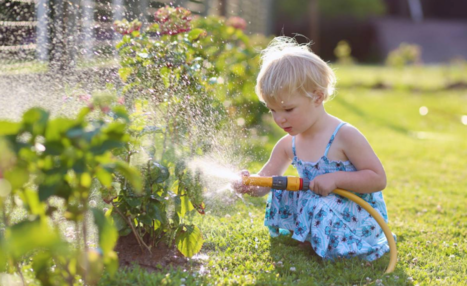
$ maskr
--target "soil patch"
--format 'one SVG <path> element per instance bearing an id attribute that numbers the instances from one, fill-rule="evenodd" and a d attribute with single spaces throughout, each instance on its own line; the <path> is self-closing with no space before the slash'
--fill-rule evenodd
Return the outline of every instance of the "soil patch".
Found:
<path id="1" fill-rule="evenodd" d="M 143 268 L 147 269 L 149 271 L 159 271 L 170 266 L 171 267 L 185 267 L 188 263 L 188 259 L 181 254 L 176 248 L 175 246 L 169 247 L 165 242 L 159 242 L 156 246 L 151 249 L 151 253 L 145 249 L 142 250 L 135 238 L 133 233 L 126 236 L 119 237 L 115 250 L 118 254 L 119 262 L 120 267 L 127 267 L 136 264 Z M 145 237 L 145 241 L 149 246 L 149 240 Z"/>

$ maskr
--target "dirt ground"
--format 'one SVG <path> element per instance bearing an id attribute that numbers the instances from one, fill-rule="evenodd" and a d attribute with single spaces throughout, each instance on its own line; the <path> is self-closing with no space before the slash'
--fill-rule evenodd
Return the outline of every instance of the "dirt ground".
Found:
<path id="1" fill-rule="evenodd" d="M 131 264 L 136 264 L 143 268 L 147 269 L 149 271 L 159 271 L 170 266 L 173 267 L 183 267 L 187 265 L 188 259 L 181 254 L 176 248 L 175 246 L 169 247 L 163 242 L 159 242 L 156 247 L 151 248 L 151 253 L 146 250 L 142 251 L 132 232 L 129 235 L 119 238 L 115 250 L 118 254 L 120 267 L 128 267 L 133 265 Z"/>

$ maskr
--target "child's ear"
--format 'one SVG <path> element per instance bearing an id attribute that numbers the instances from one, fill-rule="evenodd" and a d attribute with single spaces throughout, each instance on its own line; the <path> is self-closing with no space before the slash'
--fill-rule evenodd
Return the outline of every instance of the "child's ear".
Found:
<path id="1" fill-rule="evenodd" d="M 324 93 L 322 91 L 318 90 L 317 90 L 315 91 L 314 92 L 314 103 L 318 105 L 323 103 L 324 99 Z"/>

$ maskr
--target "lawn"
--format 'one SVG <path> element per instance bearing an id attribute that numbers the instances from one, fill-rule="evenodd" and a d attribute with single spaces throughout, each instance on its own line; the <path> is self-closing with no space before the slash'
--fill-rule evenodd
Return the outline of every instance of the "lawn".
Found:
<path id="1" fill-rule="evenodd" d="M 442 86 L 450 79 L 439 79 L 435 68 L 422 69 L 410 78 L 410 87 L 391 70 L 388 81 L 399 82 L 389 89 L 371 89 L 363 86 L 374 81 L 386 81 L 384 68 L 351 68 L 337 69 L 338 77 L 345 81 L 338 89 L 336 97 L 326 105 L 327 111 L 359 128 L 369 141 L 385 166 L 389 184 L 383 192 L 389 212 L 389 227 L 397 235 L 398 263 L 395 272 L 384 275 L 389 259 L 388 254 L 372 264 L 356 259 L 327 262 L 299 247 L 296 242 L 286 237 L 271 239 L 263 222 L 266 197 L 238 199 L 229 203 L 223 203 L 219 200 L 212 200 L 206 205 L 207 214 L 196 219 L 205 239 L 201 259 L 192 259 L 189 266 L 179 269 L 164 269 L 159 273 L 148 273 L 138 268 L 120 272 L 113 278 L 105 277 L 99 285 L 329 285 L 467 285 L 467 214 L 464 209 L 467 204 L 467 90 L 442 90 Z M 269 122 L 265 129 L 270 131 L 268 144 L 264 144 L 266 150 L 256 157 L 249 167 L 252 172 L 256 172 L 267 157 L 273 145 L 283 134 Z M 351 85 L 361 78 L 367 79 L 362 85 Z"/>

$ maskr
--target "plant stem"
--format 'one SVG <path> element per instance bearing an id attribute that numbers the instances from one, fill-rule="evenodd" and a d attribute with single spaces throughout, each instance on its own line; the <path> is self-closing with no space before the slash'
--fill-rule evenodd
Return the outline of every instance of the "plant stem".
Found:
<path id="1" fill-rule="evenodd" d="M 26 286 L 27 285 L 21 270 L 21 268 L 18 262 L 14 264 L 16 265 L 15 266 L 18 273 L 21 279 L 23 286 Z"/>
<path id="2" fill-rule="evenodd" d="M 78 245 L 77 246 L 78 250 L 81 246 L 80 233 L 79 227 L 79 225 L 78 221 L 75 221 L 75 225 L 76 239 Z"/>
<path id="3" fill-rule="evenodd" d="M 83 281 L 87 282 L 88 264 L 88 257 L 87 234 L 86 217 L 87 213 L 87 209 L 86 205 L 87 203 L 86 199 L 83 199 L 82 204 L 84 207 L 83 214 L 82 229 L 83 239 L 84 247 L 83 245 L 84 251 L 84 262 L 83 269 L 84 267 L 83 277 Z"/>
<path id="4" fill-rule="evenodd" d="M 5 227 L 5 229 L 8 225 L 9 224 L 7 215 L 6 211 L 6 207 L 4 203 L 2 203 L 2 207 L 3 215 L 2 213 L 3 218 L 3 222 Z"/>
<path id="5" fill-rule="evenodd" d="M 142 253 L 144 253 L 143 244 L 145 248 L 152 254 L 152 252 L 149 246 L 147 246 L 145 242 L 143 240 L 139 235 L 131 222 L 130 218 L 128 218 L 124 215 L 121 212 L 115 205 L 112 201 L 112 203 L 113 207 L 122 218 L 130 227 L 142 251 Z"/>
<path id="6" fill-rule="evenodd" d="M 68 274 L 68 278 L 65 280 L 67 280 L 69 285 L 72 286 L 73 286 L 74 279 L 72 274 L 69 269 L 69 260 L 65 265 L 64 270 L 65 268 L 66 273 Z"/>

